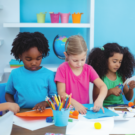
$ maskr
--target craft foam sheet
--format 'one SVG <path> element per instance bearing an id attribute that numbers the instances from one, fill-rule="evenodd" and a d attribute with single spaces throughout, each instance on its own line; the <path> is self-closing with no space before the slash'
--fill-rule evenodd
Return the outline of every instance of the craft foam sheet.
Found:
<path id="1" fill-rule="evenodd" d="M 80 120 L 69 123 L 68 124 L 66 131 L 66 135 L 107 135 L 113 130 L 114 124 L 114 119 L 113 117 L 109 117 L 107 118 L 94 119 L 90 120 L 92 119 L 87 119 L 86 121 L 82 120 Z M 100 122 L 101 126 L 101 129 L 95 129 L 94 124 L 96 122 Z"/>
<path id="2" fill-rule="evenodd" d="M 91 111 L 87 111 L 86 116 L 84 116 L 85 118 L 90 119 L 94 119 L 107 117 L 120 116 L 118 114 L 108 109 L 104 108 L 104 112 L 105 112 L 104 114 L 101 108 L 98 112 L 94 112 L 90 110 Z M 84 104 L 85 107 L 89 109 L 95 105 L 92 104 Z"/>

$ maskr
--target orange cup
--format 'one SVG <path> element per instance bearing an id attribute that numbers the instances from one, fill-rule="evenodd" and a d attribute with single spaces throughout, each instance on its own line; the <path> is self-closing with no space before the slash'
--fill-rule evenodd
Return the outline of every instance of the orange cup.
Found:
<path id="1" fill-rule="evenodd" d="M 78 14 L 75 13 L 73 14 L 72 15 L 72 19 L 73 23 L 80 23 L 81 21 L 81 15 L 84 13 L 76 13 Z"/>

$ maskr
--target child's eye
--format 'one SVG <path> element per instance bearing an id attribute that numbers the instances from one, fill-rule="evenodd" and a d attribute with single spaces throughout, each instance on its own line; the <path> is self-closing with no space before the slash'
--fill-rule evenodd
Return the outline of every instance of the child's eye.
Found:
<path id="1" fill-rule="evenodd" d="M 83 62 L 85 59 L 82 59 Z"/>
<path id="2" fill-rule="evenodd" d="M 116 61 L 113 61 L 113 63 L 116 63 Z"/>

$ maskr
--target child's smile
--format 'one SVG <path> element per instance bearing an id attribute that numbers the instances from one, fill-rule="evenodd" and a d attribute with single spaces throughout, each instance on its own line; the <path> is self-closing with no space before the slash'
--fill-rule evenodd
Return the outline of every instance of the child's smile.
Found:
<path id="1" fill-rule="evenodd" d="M 26 50 L 20 57 L 20 60 L 22 60 L 24 64 L 24 67 L 29 70 L 34 71 L 39 70 L 41 67 L 40 66 L 42 58 L 42 53 L 38 51 L 37 47 L 32 47 L 34 48 L 30 48 L 27 52 Z"/>

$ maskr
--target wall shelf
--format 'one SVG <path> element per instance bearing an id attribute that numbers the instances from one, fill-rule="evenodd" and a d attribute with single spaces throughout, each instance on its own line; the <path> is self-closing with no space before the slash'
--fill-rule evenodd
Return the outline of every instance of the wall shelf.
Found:
<path id="1" fill-rule="evenodd" d="M 22 27 L 43 27 L 52 28 L 50 27 L 55 28 L 90 28 L 91 26 L 91 24 L 89 23 L 3 23 L 3 27 L 15 28 Z"/>

